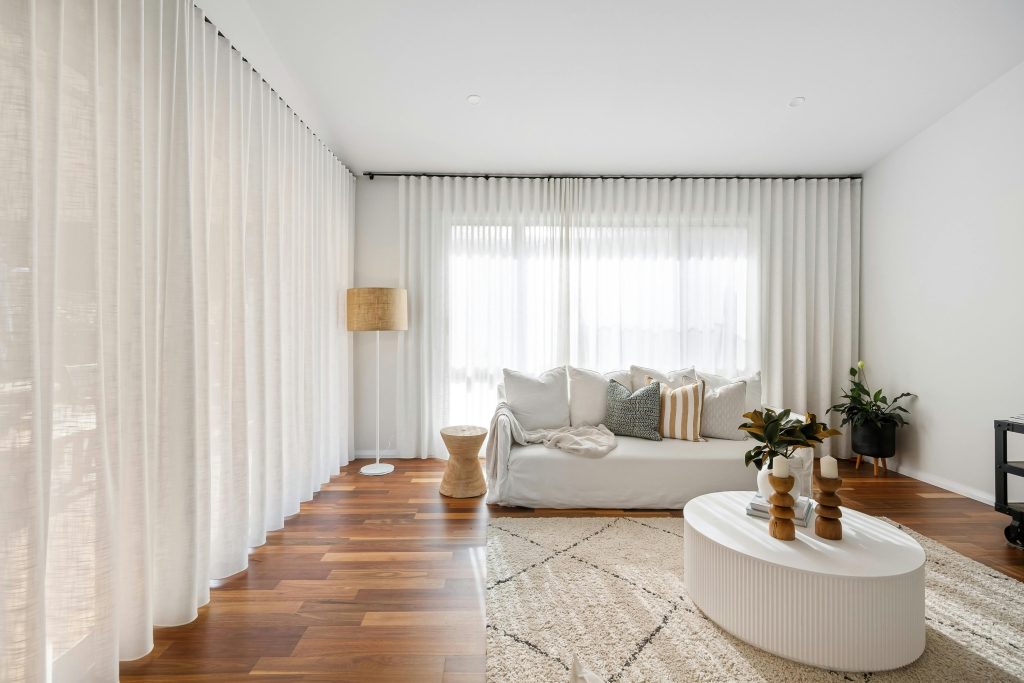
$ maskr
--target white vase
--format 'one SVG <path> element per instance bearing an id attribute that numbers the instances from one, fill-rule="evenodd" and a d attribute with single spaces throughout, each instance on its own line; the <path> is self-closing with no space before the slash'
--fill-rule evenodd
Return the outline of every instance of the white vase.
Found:
<path id="1" fill-rule="evenodd" d="M 760 495 L 767 500 L 769 498 L 773 491 L 768 478 L 769 474 L 771 474 L 771 470 L 766 467 L 764 467 L 758 471 L 756 479 L 757 488 Z"/>
<path id="2" fill-rule="evenodd" d="M 812 477 L 814 458 L 814 450 L 810 448 L 800 449 L 791 457 L 791 474 L 796 480 L 790 493 L 796 501 L 801 497 L 811 498 L 813 496 Z"/>

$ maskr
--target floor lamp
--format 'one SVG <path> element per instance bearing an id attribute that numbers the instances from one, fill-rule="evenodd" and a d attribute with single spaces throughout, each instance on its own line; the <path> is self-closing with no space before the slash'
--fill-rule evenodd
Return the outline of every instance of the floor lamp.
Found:
<path id="1" fill-rule="evenodd" d="M 397 288 L 353 288 L 347 290 L 347 330 L 352 331 L 376 331 L 376 365 L 377 369 L 376 392 L 376 461 L 359 469 L 362 475 L 383 475 L 394 471 L 394 464 L 380 463 L 380 331 L 404 331 L 408 329 L 407 301 L 407 293 L 405 289 Z"/>

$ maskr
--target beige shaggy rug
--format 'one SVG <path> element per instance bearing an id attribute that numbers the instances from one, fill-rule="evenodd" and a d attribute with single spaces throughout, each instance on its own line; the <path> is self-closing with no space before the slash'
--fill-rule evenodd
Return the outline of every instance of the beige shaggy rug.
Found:
<path id="1" fill-rule="evenodd" d="M 487 676 L 494 683 L 569 682 L 574 659 L 606 683 L 673 681 L 958 681 L 1024 681 L 1024 585 L 908 529 L 927 552 L 926 604 L 927 648 L 919 661 L 896 671 L 856 674 L 827 671 L 783 660 L 731 637 L 702 615 L 687 596 L 682 577 L 683 526 L 681 518 L 506 518 L 492 518 L 487 533 Z"/>

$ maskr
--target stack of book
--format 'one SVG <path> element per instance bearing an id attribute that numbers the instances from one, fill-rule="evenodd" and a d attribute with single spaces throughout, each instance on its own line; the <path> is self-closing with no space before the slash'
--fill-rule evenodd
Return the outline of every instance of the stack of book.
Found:
<path id="1" fill-rule="evenodd" d="M 806 497 L 800 496 L 793 508 L 796 516 L 793 521 L 796 526 L 807 527 L 813 517 L 813 501 Z M 747 515 L 760 518 L 770 519 L 770 503 L 757 492 L 746 508 Z"/>

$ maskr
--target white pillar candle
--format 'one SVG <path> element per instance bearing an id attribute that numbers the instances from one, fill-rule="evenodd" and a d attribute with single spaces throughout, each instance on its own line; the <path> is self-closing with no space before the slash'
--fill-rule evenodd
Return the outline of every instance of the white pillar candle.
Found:
<path id="1" fill-rule="evenodd" d="M 838 478 L 838 464 L 837 459 L 829 455 L 826 455 L 820 459 L 820 473 L 822 478 L 833 479 Z"/>
<path id="2" fill-rule="evenodd" d="M 790 475 L 790 464 L 788 459 L 784 457 L 777 457 L 773 459 L 773 475 L 778 478 L 788 478 Z"/>

